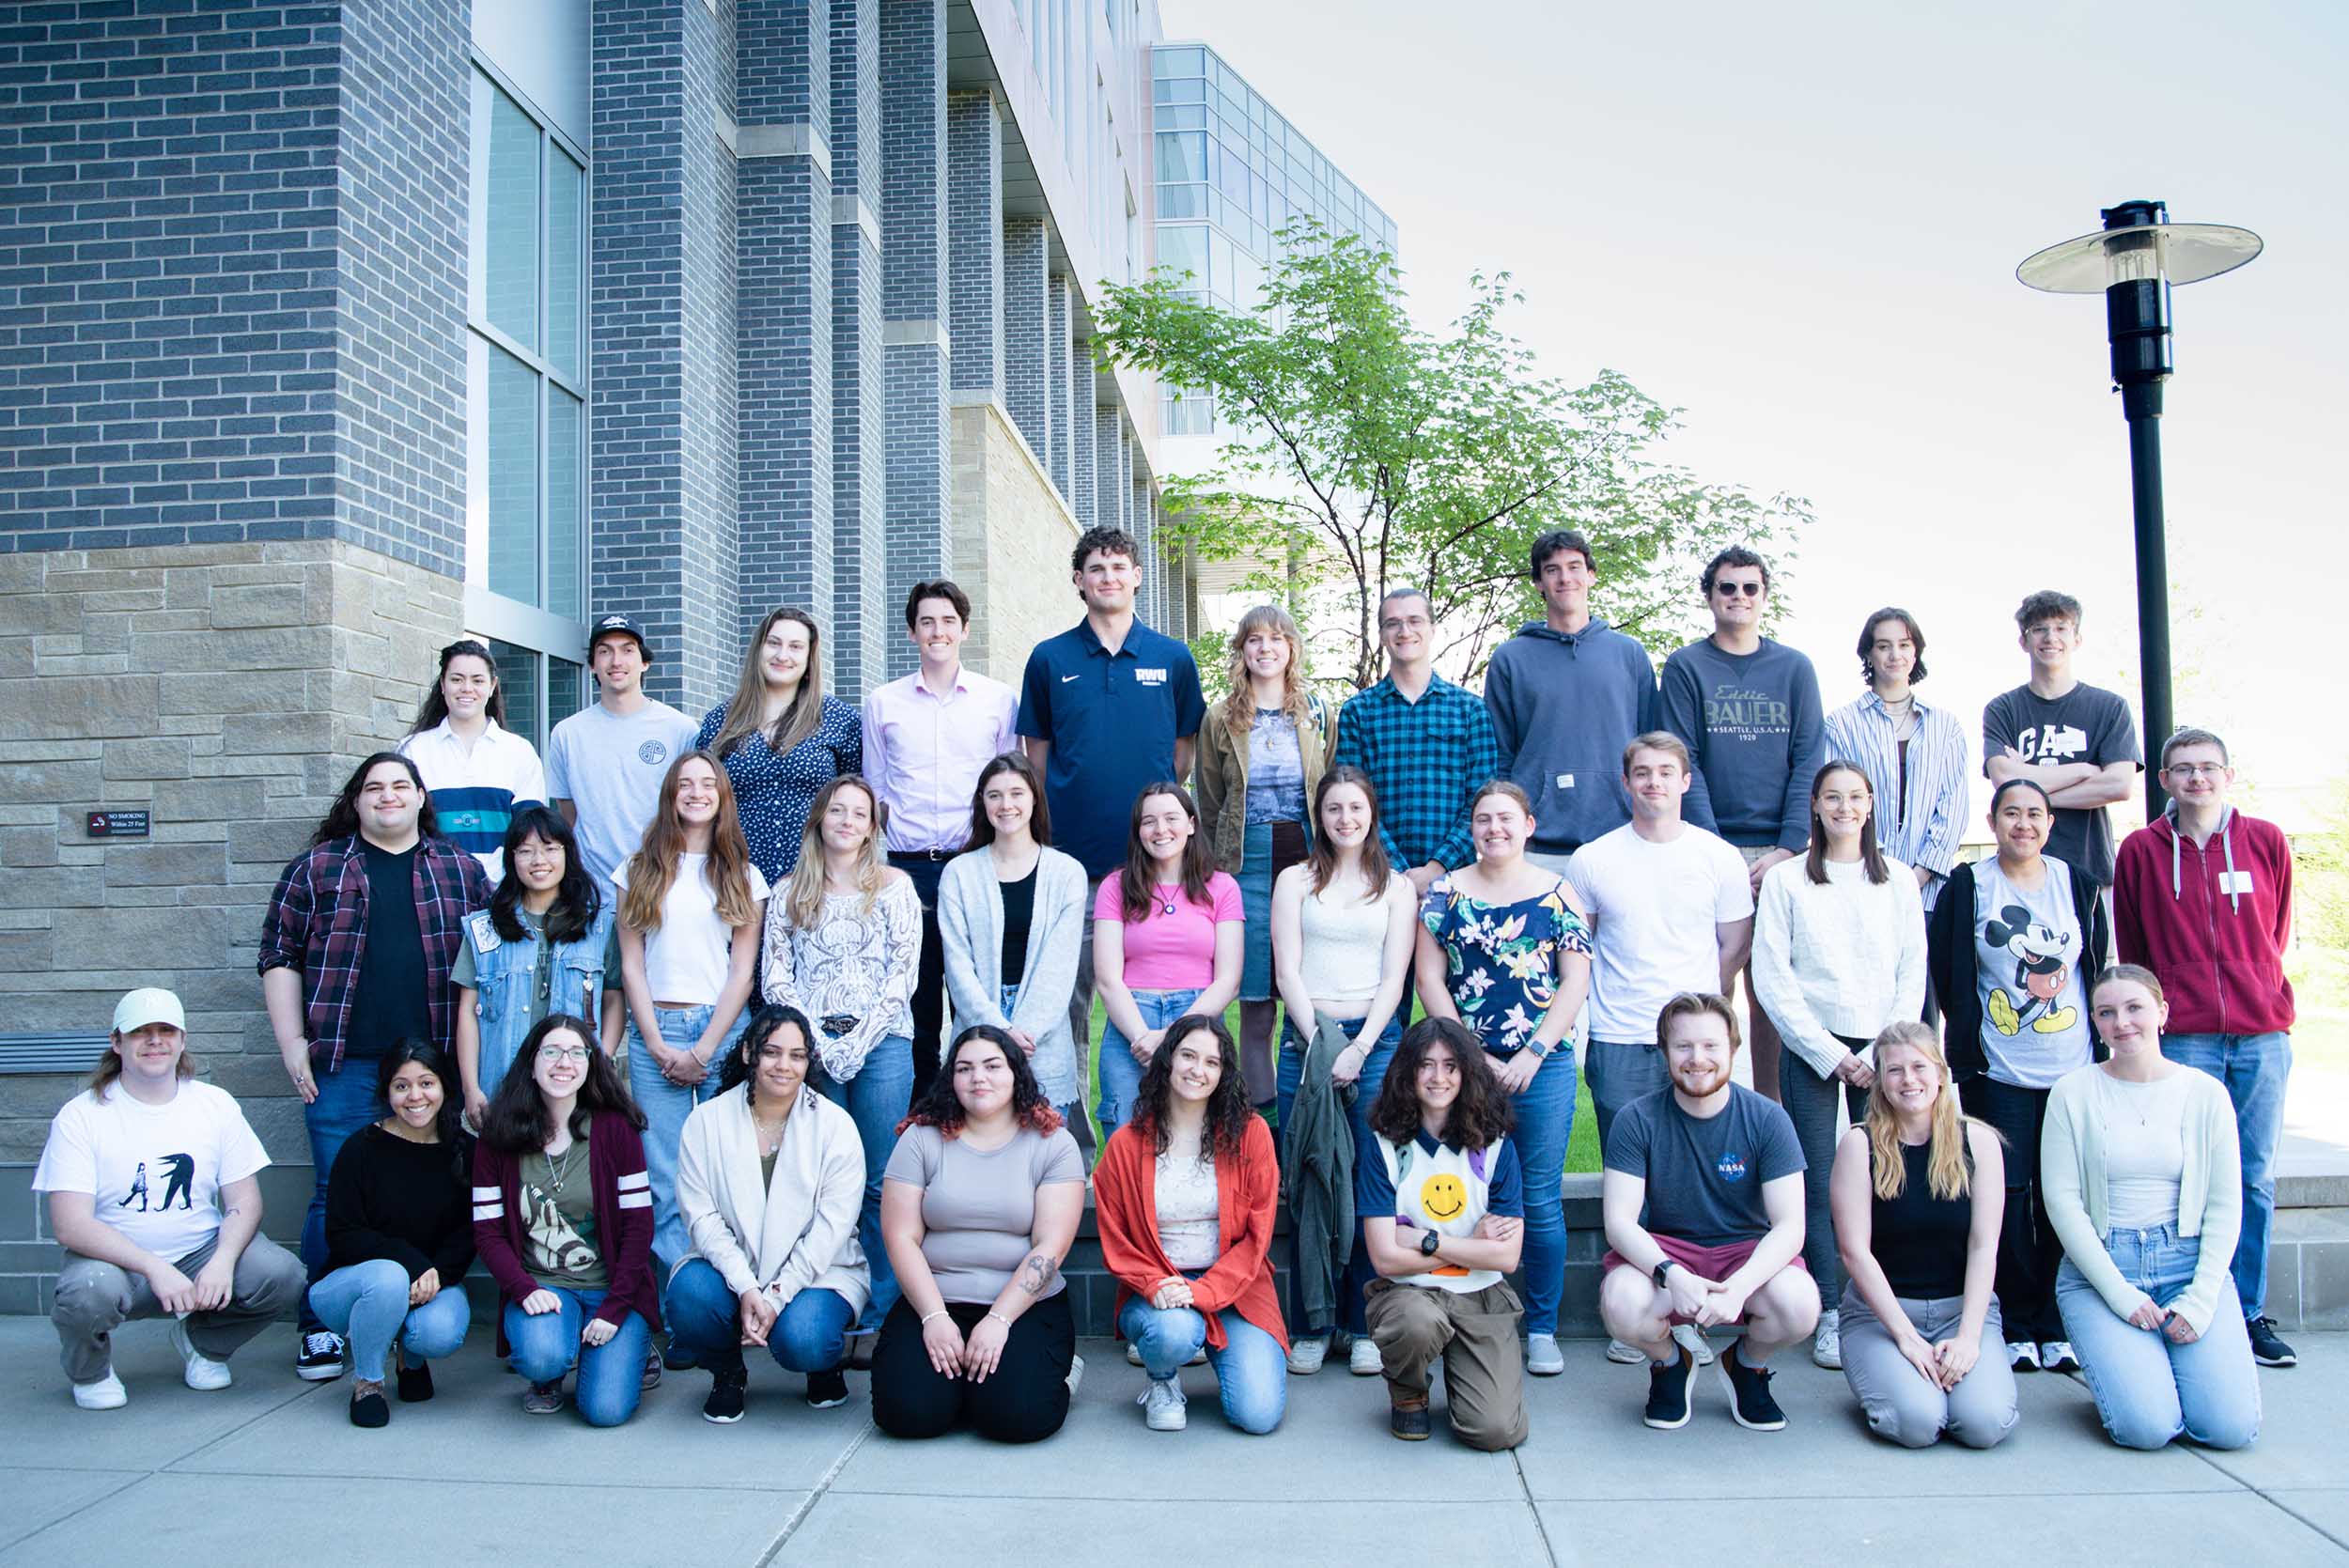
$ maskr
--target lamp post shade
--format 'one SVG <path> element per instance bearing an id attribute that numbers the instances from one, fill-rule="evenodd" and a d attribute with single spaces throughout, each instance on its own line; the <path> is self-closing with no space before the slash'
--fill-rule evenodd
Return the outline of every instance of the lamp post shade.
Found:
<path id="1" fill-rule="evenodd" d="M 2264 242 L 2254 232 L 2234 225 L 2157 223 L 2091 233 L 2044 249 L 2018 264 L 2015 277 L 2028 287 L 2052 293 L 2096 294 L 2118 283 L 2161 279 L 2176 287 L 2201 281 L 2247 264 L 2261 254 Z"/>

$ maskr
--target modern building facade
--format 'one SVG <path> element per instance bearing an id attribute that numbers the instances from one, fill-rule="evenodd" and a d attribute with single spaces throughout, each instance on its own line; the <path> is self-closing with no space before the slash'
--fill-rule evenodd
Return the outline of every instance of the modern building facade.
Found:
<path id="1" fill-rule="evenodd" d="M 1144 616 L 1184 636 L 1196 600 L 1181 562 L 1158 561 L 1159 389 L 1144 377 L 1096 369 L 1089 343 L 1102 283 L 1144 276 L 1154 247 L 1151 0 L 329 0 L 309 4 L 63 0 L 14 11 L 0 33 L 0 1161 L 25 1161 L 101 1043 L 114 996 L 138 983 L 179 989 L 207 1073 L 245 1099 L 275 1157 L 307 1158 L 252 971 L 263 900 L 355 762 L 405 732 L 443 644 L 468 633 L 495 643 L 516 728 L 535 740 L 594 694 L 581 660 L 590 613 L 624 608 L 649 629 L 655 694 L 696 711 L 730 690 L 746 629 L 775 604 L 809 606 L 825 627 L 830 689 L 852 697 L 911 666 L 899 607 L 914 581 L 950 574 L 977 600 L 972 662 L 1014 680 L 1032 643 L 1076 618 L 1066 557 L 1083 527 L 1119 523 L 1145 546 Z M 0 1307 L 30 1307 L 29 1281 L 0 1263 Z"/>

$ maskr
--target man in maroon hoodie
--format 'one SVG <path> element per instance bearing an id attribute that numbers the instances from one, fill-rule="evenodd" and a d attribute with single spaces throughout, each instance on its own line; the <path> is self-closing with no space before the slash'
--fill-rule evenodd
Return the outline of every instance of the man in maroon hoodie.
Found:
<path id="1" fill-rule="evenodd" d="M 2239 1123 L 2244 1193 L 2242 1229 L 2232 1269 L 2258 1362 L 2286 1368 L 2297 1359 L 2263 1310 L 2274 1192 L 2272 1163 L 2282 1124 L 2295 1004 L 2280 961 L 2290 935 L 2292 855 L 2284 834 L 2274 824 L 2242 815 L 2225 803 L 2234 775 L 2223 741 L 2208 730 L 2182 727 L 2162 747 L 2159 767 L 2171 801 L 2159 820 L 2128 835 L 2115 859 L 2116 933 L 2120 960 L 2150 967 L 2161 981 L 2170 1011 L 2162 1046 L 2166 1056 L 2218 1078 L 2228 1088 Z"/>

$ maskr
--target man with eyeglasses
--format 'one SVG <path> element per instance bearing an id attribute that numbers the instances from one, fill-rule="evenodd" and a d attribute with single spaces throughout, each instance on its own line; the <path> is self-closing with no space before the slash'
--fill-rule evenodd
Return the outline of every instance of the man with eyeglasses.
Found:
<path id="1" fill-rule="evenodd" d="M 2019 644 L 2031 660 L 2029 682 L 1994 698 L 1983 711 L 1984 773 L 1995 786 L 2019 777 L 2040 785 L 2055 809 L 2055 820 L 2044 850 L 2104 888 L 2112 885 L 2114 862 L 2113 842 L 2106 807 L 2129 796 L 2143 759 L 2127 703 L 2116 693 L 2080 681 L 2072 673 L 2073 657 L 2083 641 L 2080 601 L 2061 592 L 2043 590 L 2026 597 L 2015 614 Z"/>
<path id="2" fill-rule="evenodd" d="M 1711 636 L 1684 645 L 1667 660 L 1661 677 L 1660 704 L 1664 728 L 1688 745 L 1695 764 L 1682 815 L 1735 846 L 1747 863 L 1750 893 L 1757 893 L 1768 870 L 1803 850 L 1810 836 L 1810 785 L 1822 758 L 1823 710 L 1815 671 L 1806 656 L 1759 633 L 1769 590 L 1770 572 L 1762 556 L 1745 547 L 1730 547 L 1709 561 L 1700 581 L 1716 627 Z M 1745 981 L 1753 1088 L 1774 1101 L 1779 1098 L 1780 1036 L 1753 995 L 1750 967 Z"/>
<path id="3" fill-rule="evenodd" d="M 2162 745 L 2159 769 L 2170 800 L 2159 820 L 2126 836 L 2115 860 L 2116 938 L 2121 961 L 2149 967 L 2160 980 L 2169 1010 L 2161 1044 L 2165 1055 L 2222 1080 L 2235 1108 L 2241 1147 L 2242 1227 L 2231 1267 L 2256 1359 L 2267 1367 L 2290 1367 L 2297 1360 L 2263 1308 L 2274 1198 L 2273 1160 L 2281 1129 L 2296 1008 L 2280 959 L 2290 938 L 2293 859 L 2289 844 L 2277 825 L 2238 813 L 2225 800 L 2234 776 L 2224 742 L 2208 729 L 2180 728 Z"/>

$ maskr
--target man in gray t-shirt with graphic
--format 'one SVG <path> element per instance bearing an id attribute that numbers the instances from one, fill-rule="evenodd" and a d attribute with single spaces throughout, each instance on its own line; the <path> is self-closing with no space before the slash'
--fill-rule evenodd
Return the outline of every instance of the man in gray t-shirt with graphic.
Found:
<path id="1" fill-rule="evenodd" d="M 2041 785 L 2055 809 L 2055 821 L 2045 849 L 2102 888 L 2113 880 L 2114 841 L 2105 807 L 2128 797 L 2144 761 L 2128 705 L 2119 694 L 2077 681 L 2072 673 L 2073 655 L 2081 643 L 2081 607 L 2076 598 L 2044 589 L 2026 598 L 2015 613 L 2020 644 L 2032 660 L 2030 681 L 1993 699 L 1984 708 L 1983 722 L 1984 772 L 1994 785 L 2021 777 Z"/>
<path id="2" fill-rule="evenodd" d="M 656 810 L 661 784 L 677 755 L 692 747 L 696 722 L 674 707 L 645 695 L 642 675 L 653 660 L 640 624 L 632 616 L 612 613 L 596 620 L 589 658 L 601 693 L 599 702 L 554 725 L 544 758 L 548 792 L 554 805 L 574 827 L 583 861 L 601 890 L 609 891 L 613 873 L 635 852 Z"/>

